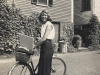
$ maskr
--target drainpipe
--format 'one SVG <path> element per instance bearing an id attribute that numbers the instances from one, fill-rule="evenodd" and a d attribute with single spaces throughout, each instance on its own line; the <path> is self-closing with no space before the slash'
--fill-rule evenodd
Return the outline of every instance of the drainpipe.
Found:
<path id="1" fill-rule="evenodd" d="M 71 0 L 71 22 L 73 25 L 73 29 L 74 27 L 74 0 Z M 74 35 L 74 32 L 73 33 Z"/>
<path id="2" fill-rule="evenodd" d="M 71 0 L 71 22 L 74 23 L 74 0 Z"/>

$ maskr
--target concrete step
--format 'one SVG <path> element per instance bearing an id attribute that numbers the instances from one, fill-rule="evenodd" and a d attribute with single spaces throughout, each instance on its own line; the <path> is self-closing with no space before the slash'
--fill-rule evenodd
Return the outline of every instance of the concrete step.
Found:
<path id="1" fill-rule="evenodd" d="M 75 50 L 78 52 L 86 52 L 91 50 L 85 47 L 79 47 L 79 48 Z"/>

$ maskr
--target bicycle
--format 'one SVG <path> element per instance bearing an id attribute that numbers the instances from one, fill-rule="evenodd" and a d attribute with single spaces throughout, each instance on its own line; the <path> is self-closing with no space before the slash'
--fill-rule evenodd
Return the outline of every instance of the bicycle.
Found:
<path id="1" fill-rule="evenodd" d="M 27 51 L 20 49 L 22 50 L 17 51 L 17 55 L 19 52 L 19 57 L 16 55 L 18 58 L 15 59 L 18 60 L 19 58 L 19 61 L 13 65 L 8 73 L 8 75 L 38 75 L 37 71 L 38 67 L 38 63 L 37 65 L 34 69 L 34 67 L 33 63 L 31 57 L 32 59 L 32 55 L 35 53 L 32 51 Z M 52 66 L 51 71 L 51 75 L 66 75 L 66 65 L 64 61 L 60 58 L 56 57 L 53 57 L 52 60 Z"/>

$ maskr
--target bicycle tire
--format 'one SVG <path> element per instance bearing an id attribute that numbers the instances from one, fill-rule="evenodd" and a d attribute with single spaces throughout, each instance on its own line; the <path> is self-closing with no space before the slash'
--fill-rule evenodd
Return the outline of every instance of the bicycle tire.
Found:
<path id="1" fill-rule="evenodd" d="M 18 62 L 19 63 L 14 64 L 8 73 L 8 75 L 33 75 L 32 69 L 31 68 L 29 64 L 26 64 Z"/>
<path id="2" fill-rule="evenodd" d="M 66 65 L 64 61 L 60 58 L 56 57 L 53 57 L 52 60 L 52 66 L 51 71 L 51 75 L 66 75 Z"/>

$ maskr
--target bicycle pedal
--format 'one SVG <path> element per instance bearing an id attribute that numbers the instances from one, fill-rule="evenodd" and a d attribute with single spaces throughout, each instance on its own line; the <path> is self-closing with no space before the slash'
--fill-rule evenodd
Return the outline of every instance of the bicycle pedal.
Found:
<path id="1" fill-rule="evenodd" d="M 52 73 L 55 73 L 56 71 L 57 70 L 52 70 Z"/>

